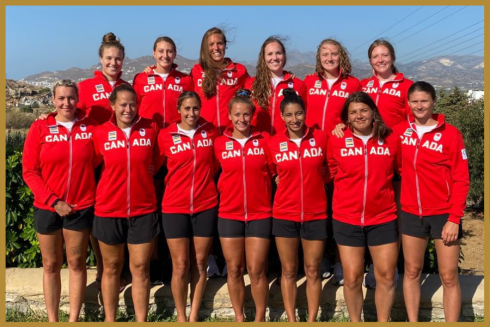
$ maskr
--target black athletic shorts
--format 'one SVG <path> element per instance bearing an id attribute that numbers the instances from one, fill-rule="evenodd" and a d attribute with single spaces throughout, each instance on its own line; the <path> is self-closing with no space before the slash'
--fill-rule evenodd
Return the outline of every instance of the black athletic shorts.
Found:
<path id="1" fill-rule="evenodd" d="M 327 219 L 322 219 L 304 222 L 304 223 L 297 222 L 281 219 L 273 218 L 272 229 L 272 234 L 277 237 L 296 238 L 301 238 L 307 240 L 323 240 L 327 238 Z"/>
<path id="2" fill-rule="evenodd" d="M 271 238 L 272 224 L 272 218 L 268 218 L 249 221 L 247 222 L 230 219 L 223 218 L 219 217 L 218 220 L 218 233 L 220 237 L 227 238 L 254 237 L 269 239 Z"/>
<path id="3" fill-rule="evenodd" d="M 358 247 L 382 245 L 397 242 L 399 238 L 398 227 L 398 223 L 396 219 L 386 223 L 361 227 L 361 226 L 354 225 L 342 222 L 334 219 L 333 224 L 334 236 L 337 243 L 344 246 Z"/>
<path id="4" fill-rule="evenodd" d="M 427 237 L 431 236 L 435 239 L 442 239 L 442 232 L 444 225 L 448 222 L 449 214 L 426 216 L 421 217 L 402 211 L 401 218 L 401 233 L 407 235 L 417 237 Z M 459 226 L 458 240 L 463 237 L 462 224 L 461 222 Z"/>
<path id="5" fill-rule="evenodd" d="M 90 207 L 80 210 L 75 211 L 73 214 L 63 218 L 55 212 L 34 207 L 34 226 L 37 233 L 42 234 L 47 234 L 63 229 L 78 231 L 86 229 L 91 229 L 92 227 L 94 216 L 94 207 Z"/>
<path id="6" fill-rule="evenodd" d="M 150 242 L 161 232 L 161 228 L 157 213 L 153 212 L 148 214 L 128 218 L 112 218 L 95 216 L 93 228 L 93 235 L 101 242 L 111 245 L 115 245 L 124 243 L 133 244 L 141 244 Z"/>
<path id="7" fill-rule="evenodd" d="M 172 213 L 162 213 L 163 230 L 167 239 L 178 238 L 203 237 L 212 237 L 216 234 L 217 216 L 217 207 L 212 208 L 198 213 L 195 213 L 191 216 L 190 214 Z"/>

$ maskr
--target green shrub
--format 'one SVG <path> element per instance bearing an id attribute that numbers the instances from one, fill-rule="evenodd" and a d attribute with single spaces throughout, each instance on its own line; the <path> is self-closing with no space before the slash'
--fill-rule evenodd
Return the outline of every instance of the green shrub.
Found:
<path id="1" fill-rule="evenodd" d="M 24 106 L 19 109 L 21 111 L 19 112 L 28 113 L 33 113 L 33 109 L 32 106 Z"/>
<path id="2" fill-rule="evenodd" d="M 35 114 L 31 113 L 20 112 L 19 110 L 11 110 L 6 112 L 6 128 L 9 129 L 26 129 L 30 127 L 37 117 Z"/>

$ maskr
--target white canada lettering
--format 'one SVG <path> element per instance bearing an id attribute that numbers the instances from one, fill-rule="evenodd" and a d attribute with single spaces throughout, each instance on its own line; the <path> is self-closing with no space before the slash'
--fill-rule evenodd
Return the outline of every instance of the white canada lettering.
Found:
<path id="1" fill-rule="evenodd" d="M 310 88 L 309 90 L 309 94 L 312 95 L 321 95 L 326 96 L 327 92 L 327 90 L 315 88 Z"/>
<path id="2" fill-rule="evenodd" d="M 277 153 L 275 157 L 277 162 L 279 163 L 283 161 L 297 160 L 298 158 L 298 152 L 296 151 L 292 152 Z"/>
<path id="3" fill-rule="evenodd" d="M 417 140 L 413 138 L 405 137 L 401 136 L 403 140 L 402 143 L 402 144 L 407 145 L 415 146 L 417 142 Z"/>
<path id="4" fill-rule="evenodd" d="M 197 145 L 198 149 L 200 147 L 208 147 L 213 145 L 212 140 L 208 139 L 204 139 L 202 140 L 198 140 Z"/>
<path id="5" fill-rule="evenodd" d="M 224 78 L 222 79 L 220 84 L 222 85 L 226 85 L 231 86 L 237 85 L 237 78 L 231 79 L 226 79 Z"/>
<path id="6" fill-rule="evenodd" d="M 174 146 L 170 147 L 170 150 L 172 154 L 176 154 L 176 153 L 191 149 L 191 147 L 190 143 L 183 143 L 185 144 L 181 144 Z"/>
<path id="7" fill-rule="evenodd" d="M 378 93 L 378 88 L 376 87 L 364 87 L 362 88 L 363 92 L 370 94 L 371 93 Z"/>
<path id="8" fill-rule="evenodd" d="M 46 138 L 46 142 L 55 142 L 68 141 L 68 136 L 66 135 L 47 135 Z"/>
<path id="9" fill-rule="evenodd" d="M 317 148 L 312 148 L 310 149 L 305 149 L 304 154 L 303 153 L 304 158 L 311 157 L 319 157 L 323 155 L 321 148 L 315 149 Z"/>
<path id="10" fill-rule="evenodd" d="M 92 133 L 76 133 L 75 136 L 75 140 L 84 139 L 91 139 L 92 137 Z"/>
<path id="11" fill-rule="evenodd" d="M 222 158 L 224 159 L 237 157 L 241 156 L 241 150 L 233 150 L 229 151 L 226 151 L 222 153 Z"/>
<path id="12" fill-rule="evenodd" d="M 98 101 L 104 99 L 109 99 L 111 93 L 107 92 L 105 93 L 99 93 L 93 94 L 93 99 L 94 101 Z"/>
<path id="13" fill-rule="evenodd" d="M 279 97 L 283 96 L 283 89 L 281 89 L 278 94 L 278 98 Z M 299 95 L 299 94 L 296 90 L 296 94 Z"/>
<path id="14" fill-rule="evenodd" d="M 249 148 L 247 152 L 247 156 L 252 155 L 264 155 L 264 151 L 263 148 L 258 148 L 254 147 L 256 148 Z"/>
<path id="15" fill-rule="evenodd" d="M 183 87 L 178 85 L 169 84 L 167 89 L 170 90 L 176 91 L 182 93 L 183 91 Z"/>
<path id="16" fill-rule="evenodd" d="M 401 97 L 401 94 L 399 90 L 391 89 L 386 89 L 381 93 L 386 94 L 392 95 L 394 96 Z"/>
<path id="17" fill-rule="evenodd" d="M 113 141 L 104 143 L 104 149 L 107 151 L 113 149 L 121 148 L 125 148 L 126 146 L 126 142 L 123 140 L 119 141 Z"/>
<path id="18" fill-rule="evenodd" d="M 389 148 L 377 147 L 372 147 L 369 153 L 371 155 L 390 155 Z"/>
<path id="19" fill-rule="evenodd" d="M 202 86 L 202 82 L 203 80 L 202 79 L 198 79 L 197 82 L 198 87 L 201 87 Z"/>
<path id="20" fill-rule="evenodd" d="M 421 146 L 435 151 L 442 153 L 442 145 L 435 142 L 429 141 L 427 141 Z"/>
<path id="21" fill-rule="evenodd" d="M 138 139 L 134 139 L 132 146 L 151 146 L 151 140 L 149 139 L 142 138 Z"/>
<path id="22" fill-rule="evenodd" d="M 349 96 L 349 92 L 347 92 L 340 90 L 335 90 L 332 94 L 332 96 L 336 96 L 344 98 L 347 98 Z"/>
<path id="23" fill-rule="evenodd" d="M 144 92 L 156 91 L 157 90 L 162 90 L 163 88 L 162 84 L 156 84 L 154 85 L 145 85 L 144 88 Z"/>
<path id="24" fill-rule="evenodd" d="M 362 147 L 357 147 L 359 148 L 342 148 L 341 151 L 341 155 L 342 157 L 359 155 L 363 155 Z"/>

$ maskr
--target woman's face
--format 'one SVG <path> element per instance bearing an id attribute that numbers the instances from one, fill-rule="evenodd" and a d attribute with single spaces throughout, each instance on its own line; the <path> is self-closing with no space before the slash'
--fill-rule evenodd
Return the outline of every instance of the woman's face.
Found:
<path id="1" fill-rule="evenodd" d="M 153 57 L 154 57 L 156 61 L 157 67 L 159 66 L 167 70 L 170 70 L 176 57 L 176 51 L 173 46 L 169 43 L 164 41 L 160 41 L 162 42 L 157 43 L 156 49 L 153 52 Z"/>
<path id="2" fill-rule="evenodd" d="M 136 102 L 136 96 L 132 93 L 128 91 L 121 91 L 117 93 L 117 97 L 115 103 L 110 105 L 114 111 L 116 119 L 117 125 L 118 127 L 123 128 L 129 127 L 133 124 L 135 117 L 137 113 Z"/>
<path id="3" fill-rule="evenodd" d="M 114 47 L 108 47 L 104 48 L 102 58 L 101 56 L 100 60 L 102 67 L 102 71 L 105 76 L 111 80 L 116 80 L 118 76 L 122 69 L 123 65 L 124 54 L 119 48 L 112 46 Z"/>
<path id="4" fill-rule="evenodd" d="M 323 69 L 330 74 L 335 74 L 339 71 L 340 63 L 340 56 L 339 49 L 335 44 L 326 43 L 321 46 L 320 51 L 320 58 L 321 64 Z"/>
<path id="5" fill-rule="evenodd" d="M 75 89 L 76 88 L 64 86 L 59 86 L 55 88 L 55 93 L 52 99 L 56 109 L 60 121 L 71 121 L 75 120 L 77 107 L 78 99 Z"/>
<path id="6" fill-rule="evenodd" d="M 421 121 L 425 121 L 432 117 L 433 109 L 435 105 L 435 100 L 431 98 L 431 94 L 424 91 L 415 91 L 411 93 L 408 99 L 411 110 L 416 120 Z"/>
<path id="7" fill-rule="evenodd" d="M 266 45 L 264 49 L 264 59 L 268 69 L 277 76 L 282 76 L 285 60 L 285 55 L 283 50 L 280 44 L 276 42 L 273 42 Z"/>
<path id="8" fill-rule="evenodd" d="M 305 110 L 300 105 L 295 103 L 290 104 L 286 105 L 282 114 L 282 118 L 286 125 L 287 129 L 295 133 L 300 131 L 304 128 L 305 124 L 306 114 Z"/>
<path id="9" fill-rule="evenodd" d="M 224 36 L 220 34 L 214 34 L 210 35 L 208 39 L 208 47 L 210 56 L 212 60 L 218 63 L 222 63 L 224 61 L 225 57 L 225 51 L 226 46 L 224 40 Z"/>
<path id="10" fill-rule="evenodd" d="M 353 102 L 349 104 L 348 111 L 348 121 L 352 127 L 354 134 L 363 135 L 370 135 L 372 131 L 374 115 L 373 110 L 366 104 Z"/>
<path id="11" fill-rule="evenodd" d="M 250 125 L 252 118 L 253 114 L 252 113 L 252 109 L 250 105 L 246 103 L 235 102 L 232 107 L 231 111 L 229 114 L 229 118 L 235 130 L 236 130 L 245 135 L 250 133 Z"/>
<path id="12" fill-rule="evenodd" d="M 370 63 L 372 67 L 377 75 L 392 75 L 392 67 L 394 63 L 394 59 L 391 54 L 388 48 L 382 45 L 381 45 L 374 48 L 371 54 Z"/>
<path id="13" fill-rule="evenodd" d="M 192 97 L 184 100 L 178 110 L 181 116 L 181 121 L 187 129 L 193 129 L 197 127 L 198 122 L 200 115 L 201 108 L 197 99 Z"/>

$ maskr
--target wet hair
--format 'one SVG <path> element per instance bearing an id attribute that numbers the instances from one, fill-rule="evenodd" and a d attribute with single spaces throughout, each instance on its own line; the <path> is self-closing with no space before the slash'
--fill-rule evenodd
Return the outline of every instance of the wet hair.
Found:
<path id="1" fill-rule="evenodd" d="M 197 100 L 200 108 L 201 106 L 201 100 L 198 94 L 194 91 L 185 91 L 180 94 L 178 98 L 177 109 L 181 109 L 180 108 L 182 105 L 183 101 L 184 101 L 187 99 L 193 98 Z"/>
<path id="2" fill-rule="evenodd" d="M 231 99 L 228 103 L 228 109 L 230 114 L 235 103 L 241 103 L 248 104 L 251 108 L 251 114 L 253 115 L 256 109 L 254 104 L 251 98 L 251 91 L 247 89 L 240 89 L 235 92 L 235 97 Z"/>
<path id="3" fill-rule="evenodd" d="M 79 94 L 77 84 L 71 80 L 65 79 L 64 80 L 60 80 L 55 83 L 52 89 L 53 98 L 54 98 L 56 93 L 56 89 L 59 87 L 70 87 L 74 89 L 76 94 L 76 97 L 79 98 Z"/>
<path id="4" fill-rule="evenodd" d="M 123 60 L 125 56 L 125 50 L 124 46 L 120 42 L 119 38 L 116 37 L 114 33 L 110 32 L 103 36 L 102 42 L 99 48 L 99 58 L 102 58 L 104 50 L 108 48 L 114 47 L 122 51 L 123 55 Z"/>
<path id="5" fill-rule="evenodd" d="M 133 87 L 131 85 L 127 84 L 123 83 L 125 84 L 121 84 L 116 87 L 115 87 L 110 96 L 109 99 L 111 105 L 115 105 L 116 101 L 117 101 L 117 97 L 120 92 L 129 92 L 133 94 L 136 100 L 137 95 Z"/>
<path id="6" fill-rule="evenodd" d="M 201 44 L 200 53 L 199 63 L 204 71 L 205 75 L 202 85 L 202 90 L 205 96 L 209 98 L 216 94 L 216 85 L 218 82 L 218 75 L 216 71 L 217 69 L 221 69 L 220 65 L 215 62 L 211 57 L 209 50 L 209 45 L 208 41 L 210 36 L 214 34 L 222 35 L 225 47 L 226 47 L 227 43 L 226 36 L 222 29 L 217 27 L 213 27 L 205 32 L 203 36 Z"/>
<path id="7" fill-rule="evenodd" d="M 412 84 L 408 90 L 407 94 L 407 98 L 410 99 L 411 94 L 417 91 L 424 92 L 430 94 L 431 98 L 435 101 L 437 97 L 436 92 L 434 88 L 430 83 L 423 81 L 418 81 L 413 84 Z"/>
<path id="8" fill-rule="evenodd" d="M 176 45 L 174 41 L 169 37 L 165 36 L 160 36 L 162 37 L 159 37 L 155 40 L 153 48 L 153 51 L 156 51 L 157 45 L 157 44 L 161 42 L 165 42 L 171 44 L 175 53 L 177 52 Z"/>
<path id="9" fill-rule="evenodd" d="M 396 60 L 396 57 L 394 48 L 391 43 L 383 39 L 377 39 L 369 46 L 368 51 L 368 58 L 370 61 L 372 53 L 374 49 L 375 48 L 379 46 L 383 46 L 387 48 L 391 55 L 393 64 L 392 65 L 392 73 L 394 74 L 398 73 L 398 71 L 394 64 Z"/>
<path id="10" fill-rule="evenodd" d="M 261 47 L 258 57 L 256 69 L 256 75 L 252 87 L 252 91 L 253 97 L 257 102 L 260 107 L 264 109 L 268 109 L 270 105 L 271 87 L 271 82 L 272 74 L 268 68 L 265 59 L 265 50 L 266 46 L 272 43 L 277 43 L 281 46 L 284 56 L 284 67 L 286 64 L 286 50 L 281 38 L 282 37 L 276 36 L 269 36 L 264 42 Z"/>
<path id="11" fill-rule="evenodd" d="M 343 106 L 340 116 L 341 120 L 345 125 L 350 127 L 350 124 L 348 120 L 348 115 L 349 107 L 351 103 L 361 103 L 367 105 L 373 112 L 373 136 L 379 140 L 384 140 L 390 134 L 392 130 L 387 126 L 385 124 L 374 101 L 368 94 L 361 91 L 357 92 L 353 93 L 348 97 Z"/>
<path id="12" fill-rule="evenodd" d="M 324 70 L 321 61 L 321 49 L 323 45 L 327 44 L 331 44 L 337 47 L 339 52 L 339 66 L 341 70 L 342 77 L 346 78 L 349 74 L 350 75 L 352 70 L 352 66 L 349 58 L 349 54 L 347 50 L 343 47 L 341 43 L 333 39 L 323 39 L 317 48 L 316 61 L 316 65 L 315 72 L 320 79 L 324 79 Z"/>
<path id="13" fill-rule="evenodd" d="M 283 115 L 284 113 L 285 107 L 288 105 L 292 104 L 296 104 L 300 105 L 305 112 L 306 114 L 306 110 L 305 105 L 303 100 L 296 92 L 293 88 L 287 88 L 283 90 L 283 95 L 284 97 L 280 104 L 280 110 Z"/>

